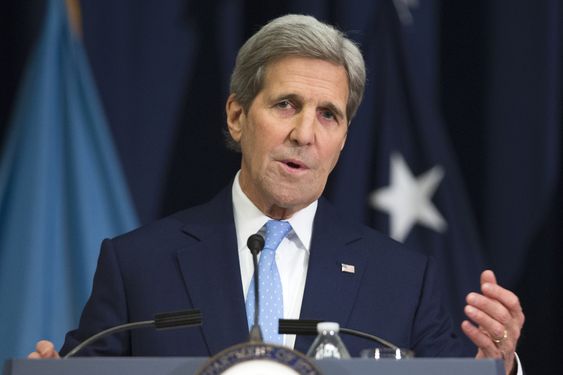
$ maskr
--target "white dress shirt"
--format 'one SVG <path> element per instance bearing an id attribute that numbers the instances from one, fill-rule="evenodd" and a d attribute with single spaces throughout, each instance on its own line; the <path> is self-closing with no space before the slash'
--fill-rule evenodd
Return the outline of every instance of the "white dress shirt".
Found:
<path id="1" fill-rule="evenodd" d="M 276 261 L 282 283 L 284 312 L 284 319 L 299 319 L 306 279 L 314 218 L 317 207 L 317 201 L 315 201 L 286 220 L 291 224 L 292 229 L 282 241 L 276 251 Z M 242 283 L 245 299 L 247 295 L 254 271 L 253 267 L 252 256 L 246 244 L 249 236 L 258 232 L 270 218 L 262 213 L 250 200 L 242 190 L 239 181 L 240 170 L 234 180 L 232 191 L 233 208 Z M 295 335 L 284 335 L 284 345 L 293 348 L 295 341 Z"/>

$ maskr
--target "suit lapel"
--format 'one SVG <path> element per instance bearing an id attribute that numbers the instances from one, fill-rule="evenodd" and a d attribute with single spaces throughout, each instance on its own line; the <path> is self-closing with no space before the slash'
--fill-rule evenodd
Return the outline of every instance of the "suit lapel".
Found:
<path id="1" fill-rule="evenodd" d="M 202 310 L 203 316 L 202 331 L 210 356 L 228 347 L 247 340 L 248 332 L 244 299 L 237 248 L 236 232 L 233 218 L 230 189 L 225 189 L 211 202 L 201 207 L 189 218 L 183 229 L 187 239 L 187 245 L 176 253 L 186 288 L 194 306 Z M 352 250 L 350 245 L 361 237 L 359 232 L 339 219 L 334 210 L 324 199 L 320 199 L 315 218 L 308 271 L 300 317 L 304 319 L 315 319 L 335 321 L 345 326 L 352 310 L 366 262 L 364 251 L 356 248 Z M 308 349 L 314 338 L 298 335 L 294 349 L 304 352 Z M 342 272 L 342 264 L 354 266 L 354 273 Z"/>
<path id="2" fill-rule="evenodd" d="M 356 298 L 359 285 L 366 263 L 364 251 L 356 248 L 352 250 L 350 244 L 361 238 L 361 234 L 339 219 L 335 211 L 324 199 L 320 199 L 313 228 L 313 233 L 307 277 L 300 317 L 302 319 L 312 319 L 334 321 L 346 326 Z M 305 353 L 315 337 L 298 336 L 295 345 L 295 349 Z M 347 272 L 342 270 L 343 264 Z"/>
<path id="3" fill-rule="evenodd" d="M 183 230 L 187 236 L 191 237 L 190 245 L 179 251 L 177 255 L 184 282 L 194 306 L 202 310 L 203 320 L 202 328 L 204 337 L 210 355 L 214 354 L 227 347 L 245 341 L 248 337 L 248 331 L 237 247 L 236 233 L 233 217 L 230 189 L 226 189 L 212 201 L 197 211 L 198 215 L 193 222 L 188 223 Z"/>

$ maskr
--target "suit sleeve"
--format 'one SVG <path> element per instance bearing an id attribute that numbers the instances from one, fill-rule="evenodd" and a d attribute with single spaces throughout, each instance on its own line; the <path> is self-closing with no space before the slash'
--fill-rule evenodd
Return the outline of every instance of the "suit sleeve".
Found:
<path id="1" fill-rule="evenodd" d="M 105 329 L 128 322 L 128 313 L 125 289 L 122 276 L 117 257 L 112 241 L 107 239 L 103 241 L 94 278 L 92 292 L 81 315 L 79 326 L 76 330 L 71 331 L 66 334 L 65 341 L 60 351 L 61 355 L 65 355 L 77 345 L 89 337 Z M 130 356 L 130 337 L 127 331 L 100 340 L 79 352 L 77 356 Z"/>
<path id="2" fill-rule="evenodd" d="M 433 258 L 428 258 L 424 274 L 420 296 L 415 318 L 413 322 L 413 348 L 417 357 L 458 357 L 462 356 L 462 347 L 458 336 L 454 333 L 451 319 L 441 299 L 441 292 L 444 288 L 439 285 L 437 271 L 437 267 Z"/>

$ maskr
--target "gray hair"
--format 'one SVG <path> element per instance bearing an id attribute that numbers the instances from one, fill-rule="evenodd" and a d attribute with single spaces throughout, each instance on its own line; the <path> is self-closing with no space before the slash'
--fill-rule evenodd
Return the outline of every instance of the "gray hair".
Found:
<path id="1" fill-rule="evenodd" d="M 239 50 L 231 78 L 230 93 L 235 95 L 237 101 L 242 107 L 244 111 L 248 111 L 254 99 L 263 87 L 265 72 L 268 64 L 279 58 L 292 55 L 319 59 L 331 62 L 345 67 L 348 79 L 349 93 L 346 111 L 348 122 L 352 120 L 361 102 L 365 88 L 366 74 L 364 59 L 357 45 L 338 30 L 332 26 L 321 22 L 311 16 L 299 15 L 285 15 L 269 22 L 250 38 L 245 43 Z M 226 138 L 228 146 L 236 151 L 240 151 L 240 146 L 230 136 Z"/>

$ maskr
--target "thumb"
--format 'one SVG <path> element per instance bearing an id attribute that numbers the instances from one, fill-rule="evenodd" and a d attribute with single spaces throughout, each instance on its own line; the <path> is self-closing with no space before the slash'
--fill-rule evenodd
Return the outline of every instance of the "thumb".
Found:
<path id="1" fill-rule="evenodd" d="M 486 270 L 482 272 L 480 279 L 480 284 L 482 285 L 486 283 L 497 284 L 496 276 L 492 270 Z"/>

